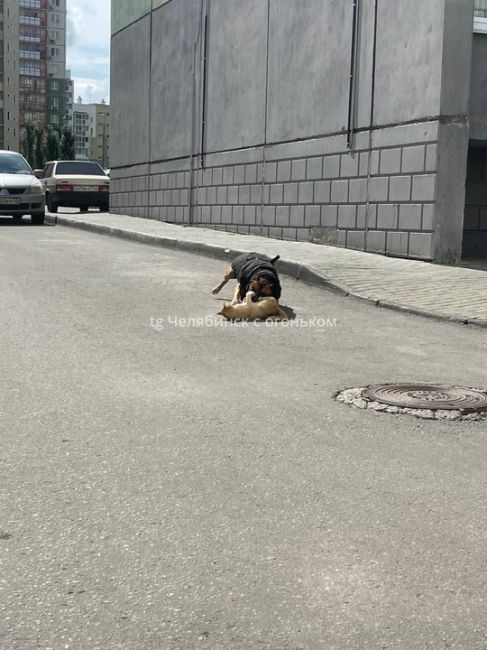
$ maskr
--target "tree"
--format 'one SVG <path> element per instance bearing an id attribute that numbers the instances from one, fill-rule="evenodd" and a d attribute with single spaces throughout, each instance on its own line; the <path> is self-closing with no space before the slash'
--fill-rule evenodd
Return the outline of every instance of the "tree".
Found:
<path id="1" fill-rule="evenodd" d="M 43 168 L 46 160 L 45 145 L 44 131 L 38 127 L 34 127 L 34 167 L 37 169 Z"/>
<path id="2" fill-rule="evenodd" d="M 45 140 L 46 144 L 46 149 L 47 161 L 55 160 L 59 159 L 59 134 L 53 127 L 49 126 L 47 127 Z"/>
<path id="3" fill-rule="evenodd" d="M 64 160 L 75 160 L 75 140 L 71 130 L 69 127 L 65 126 L 62 131 L 61 135 L 60 146 L 60 158 Z"/>
<path id="4" fill-rule="evenodd" d="M 32 124 L 28 124 L 26 127 L 25 133 L 22 144 L 23 154 L 31 166 L 34 167 L 35 165 L 35 129 Z"/>

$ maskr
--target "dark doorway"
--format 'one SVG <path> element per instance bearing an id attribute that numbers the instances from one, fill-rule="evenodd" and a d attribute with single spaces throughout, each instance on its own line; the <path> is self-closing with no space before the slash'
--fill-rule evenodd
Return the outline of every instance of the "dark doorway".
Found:
<path id="1" fill-rule="evenodd" d="M 476 146 L 471 143 L 468 154 L 464 221 L 463 258 L 478 258 L 487 257 L 487 143 L 483 146 Z"/>

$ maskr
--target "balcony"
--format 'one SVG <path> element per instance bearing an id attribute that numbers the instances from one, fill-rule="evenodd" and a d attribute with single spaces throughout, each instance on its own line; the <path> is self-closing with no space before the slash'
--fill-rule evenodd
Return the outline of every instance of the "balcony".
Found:
<path id="1" fill-rule="evenodd" d="M 474 33 L 487 33 L 487 0 L 475 0 L 474 11 Z"/>

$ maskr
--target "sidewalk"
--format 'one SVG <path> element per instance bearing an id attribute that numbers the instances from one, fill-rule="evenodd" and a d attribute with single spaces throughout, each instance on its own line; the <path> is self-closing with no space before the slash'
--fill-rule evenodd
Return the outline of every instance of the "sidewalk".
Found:
<path id="1" fill-rule="evenodd" d="M 279 272 L 314 284 L 331 288 L 345 294 L 368 301 L 379 306 L 465 324 L 473 324 L 487 327 L 487 265 L 479 264 L 479 268 L 439 266 L 423 262 L 393 258 L 345 249 L 302 242 L 292 242 L 178 225 L 127 216 L 93 212 L 86 214 L 60 212 L 57 216 L 57 224 L 81 228 L 137 241 L 179 249 L 224 259 L 226 249 L 230 249 L 229 260 L 239 252 L 254 251 L 273 256 L 278 254 L 282 257 L 277 264 Z M 47 222 L 54 223 L 57 215 L 47 215 Z"/>

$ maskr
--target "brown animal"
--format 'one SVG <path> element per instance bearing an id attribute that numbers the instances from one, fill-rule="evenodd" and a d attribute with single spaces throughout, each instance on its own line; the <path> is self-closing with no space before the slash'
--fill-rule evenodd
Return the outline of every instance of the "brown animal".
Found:
<path id="1" fill-rule="evenodd" d="M 274 267 L 274 263 L 280 256 L 271 259 L 263 255 L 255 253 L 248 253 L 237 256 L 225 272 L 223 281 L 216 286 L 211 292 L 216 295 L 226 284 L 231 279 L 237 279 L 238 283 L 234 295 L 232 302 L 233 306 L 244 299 L 249 291 L 253 292 L 254 296 L 252 300 L 256 301 L 261 297 L 272 297 L 278 302 L 281 295 L 281 288 L 277 272 Z"/>
<path id="2" fill-rule="evenodd" d="M 286 315 L 281 309 L 277 301 L 274 297 L 263 297 L 254 302 L 254 293 L 250 290 L 246 295 L 244 301 L 236 304 L 230 303 L 225 303 L 217 313 L 229 320 L 247 320 L 264 319 L 273 317 L 277 320 L 286 319 Z"/>

